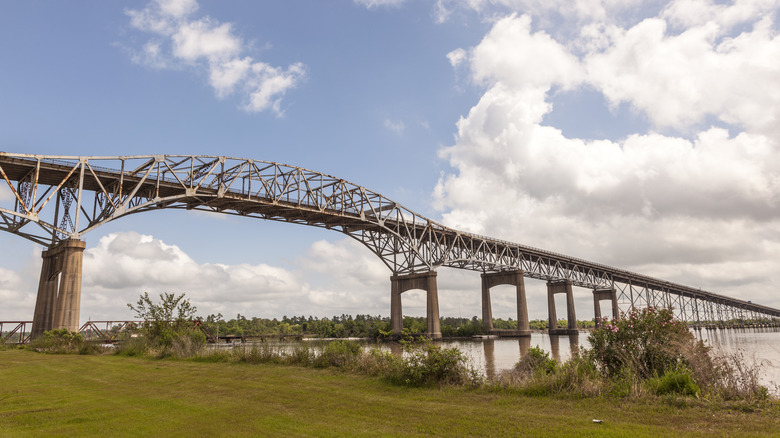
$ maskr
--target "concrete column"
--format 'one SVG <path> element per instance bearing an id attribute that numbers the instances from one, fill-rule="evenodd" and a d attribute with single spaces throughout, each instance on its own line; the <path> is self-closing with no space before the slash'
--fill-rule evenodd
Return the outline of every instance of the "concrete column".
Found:
<path id="1" fill-rule="evenodd" d="M 530 337 L 530 326 L 528 317 L 527 300 L 524 282 L 523 270 L 516 272 L 516 288 L 517 310 L 518 330 L 522 333 L 526 333 Z"/>
<path id="2" fill-rule="evenodd" d="M 81 284 L 83 253 L 86 246 L 85 242 L 71 238 L 42 253 L 43 261 L 31 335 L 34 338 L 49 330 L 63 328 L 73 331 L 77 331 L 79 327 Z"/>
<path id="3" fill-rule="evenodd" d="M 576 314 L 574 304 L 572 286 L 571 280 L 562 280 L 564 281 L 547 282 L 548 292 L 549 331 L 551 334 L 556 331 L 560 334 L 568 334 L 577 330 L 576 323 Z M 567 329 L 558 329 L 554 295 L 559 293 L 565 293 L 567 305 Z"/>
<path id="4" fill-rule="evenodd" d="M 442 337 L 440 326 L 440 320 L 438 298 L 438 292 L 436 278 L 436 271 L 428 272 L 427 279 L 427 316 L 428 336 L 434 339 L 441 339 Z"/>
<path id="5" fill-rule="evenodd" d="M 391 277 L 391 328 L 395 334 L 401 334 L 403 326 L 402 305 L 400 287 L 399 281 L 395 277 Z"/>
<path id="6" fill-rule="evenodd" d="M 600 325 L 600 320 L 602 316 L 600 305 L 600 302 L 604 300 L 610 300 L 612 311 L 612 319 L 619 319 L 619 311 L 616 292 L 614 288 L 609 288 L 607 289 L 594 289 L 593 293 L 594 301 L 594 311 L 596 328 Z"/>
<path id="7" fill-rule="evenodd" d="M 550 282 L 547 283 L 548 293 L 548 331 L 552 332 L 554 330 L 558 329 L 558 321 L 554 297 L 554 292 Z"/>
<path id="8" fill-rule="evenodd" d="M 395 334 L 401 334 L 403 326 L 401 298 L 401 293 L 414 289 L 420 289 L 426 291 L 427 295 L 427 319 L 428 331 L 427 335 L 433 339 L 441 339 L 441 335 L 438 300 L 438 293 L 436 279 L 437 274 L 434 270 L 429 272 L 395 276 L 391 276 L 391 326 Z"/>
<path id="9" fill-rule="evenodd" d="M 492 317 L 492 313 L 489 289 L 498 285 L 510 285 L 516 287 L 517 310 L 517 316 L 518 326 L 516 332 L 503 332 L 504 335 L 513 336 L 530 336 L 530 326 L 529 324 L 523 270 L 516 270 L 482 274 L 483 308 L 483 327 L 488 331 L 493 330 Z M 485 321 L 489 317 L 489 328 Z"/>
<path id="10" fill-rule="evenodd" d="M 48 251 L 44 251 L 38 291 L 31 332 L 31 338 L 35 338 L 47 331 L 52 329 L 56 298 L 57 298 L 57 290 L 59 283 L 59 273 L 56 267 L 56 258 L 45 256 Z"/>
<path id="11" fill-rule="evenodd" d="M 482 274 L 482 321 L 483 329 L 488 333 L 494 329 L 492 318 L 492 307 L 490 293 L 490 286 L 486 277 L 484 276 L 487 274 Z"/>

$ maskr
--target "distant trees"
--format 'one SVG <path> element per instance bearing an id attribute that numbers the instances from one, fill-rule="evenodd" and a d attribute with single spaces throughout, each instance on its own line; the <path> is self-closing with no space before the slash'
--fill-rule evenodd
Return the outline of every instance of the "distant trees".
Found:
<path id="1" fill-rule="evenodd" d="M 211 334 L 242 336 L 303 335 L 326 338 L 347 338 L 351 337 L 370 338 L 382 338 L 391 334 L 390 318 L 386 317 L 359 314 L 355 316 L 343 314 L 339 316 L 321 318 L 310 316 L 284 316 L 280 319 L 275 318 L 271 319 L 253 317 L 249 318 L 239 314 L 234 319 L 226 320 L 220 315 L 210 315 L 201 321 Z M 481 319 L 473 315 L 473 318 L 443 317 L 439 321 L 443 337 L 469 337 L 484 333 Z M 427 321 L 425 317 L 404 316 L 403 327 L 407 333 L 427 333 Z M 517 330 L 517 322 L 511 318 L 505 319 L 494 319 L 494 329 Z M 535 320 L 530 322 L 531 330 L 543 330 L 547 328 L 547 321 Z M 593 325 L 592 321 L 578 321 L 578 326 L 584 328 Z"/>

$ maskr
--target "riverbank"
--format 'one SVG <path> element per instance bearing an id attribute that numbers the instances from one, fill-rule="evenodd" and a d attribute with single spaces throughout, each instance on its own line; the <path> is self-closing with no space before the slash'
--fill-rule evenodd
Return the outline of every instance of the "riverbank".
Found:
<path id="1" fill-rule="evenodd" d="M 338 371 L 276 365 L 196 362 L 183 360 L 156 360 L 111 356 L 47 355 L 21 350 L 0 351 L 0 428 L 4 436 L 65 435 L 69 436 L 206 435 L 325 436 L 594 436 L 774 436 L 780 428 L 780 406 L 776 401 L 753 404 L 710 404 L 693 399 L 683 400 L 656 398 L 638 400 L 601 397 L 581 400 L 553 397 L 530 397 L 489 389 L 413 388 L 391 385 L 379 378 L 345 374 Z"/>

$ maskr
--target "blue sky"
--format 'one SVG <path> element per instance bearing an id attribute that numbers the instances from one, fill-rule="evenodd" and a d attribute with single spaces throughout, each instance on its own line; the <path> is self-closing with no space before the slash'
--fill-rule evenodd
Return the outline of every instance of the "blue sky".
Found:
<path id="1" fill-rule="evenodd" d="M 528 0 L 414 1 L 395 0 L 235 2 L 163 0 L 128 4 L 112 2 L 5 2 L 0 5 L 0 149 L 8 152 L 79 155 L 126 155 L 160 153 L 223 155 L 280 162 L 331 174 L 370 188 L 449 226 L 568 254 L 775 306 L 780 254 L 780 130 L 780 41 L 777 36 L 778 1 L 632 1 L 592 0 L 536 2 Z M 125 306 L 141 293 L 186 292 L 203 314 L 274 316 L 296 314 L 389 313 L 389 272 L 367 251 L 338 234 L 317 229 L 213 215 L 167 211 L 124 218 L 88 234 L 81 319 L 131 318 Z M 11 234 L 0 236 L 0 300 L 0 320 L 31 317 L 42 249 Z M 442 315 L 479 315 L 479 274 L 445 269 L 439 275 Z M 546 318 L 543 284 L 528 280 L 530 317 Z M 512 293 L 499 287 L 493 303 L 496 317 L 514 316 Z M 404 295 L 405 314 L 425 315 L 421 292 Z M 581 289 L 576 297 L 580 318 L 593 316 L 589 292 Z"/>

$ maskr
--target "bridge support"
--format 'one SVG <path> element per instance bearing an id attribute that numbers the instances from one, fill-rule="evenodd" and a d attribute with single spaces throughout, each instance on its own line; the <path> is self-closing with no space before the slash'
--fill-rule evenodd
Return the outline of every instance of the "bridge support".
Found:
<path id="1" fill-rule="evenodd" d="M 612 309 L 612 319 L 616 320 L 620 318 L 616 292 L 614 288 L 608 288 L 606 289 L 594 289 L 593 292 L 594 304 L 595 326 L 599 327 L 602 317 L 601 312 L 600 301 L 606 300 L 610 300 Z"/>
<path id="2" fill-rule="evenodd" d="M 570 334 L 577 333 L 577 323 L 573 297 L 572 284 L 572 280 L 554 281 L 547 282 L 548 296 L 549 328 L 549 334 Z M 554 294 L 565 293 L 567 305 L 567 315 L 568 329 L 559 329 L 554 297 Z"/>
<path id="3" fill-rule="evenodd" d="M 490 273 L 484 273 L 481 275 L 482 281 L 482 305 L 483 327 L 485 331 L 489 333 L 494 330 L 493 324 L 491 300 L 490 295 L 490 288 L 499 285 L 508 285 L 516 287 L 517 317 L 518 324 L 517 331 L 508 332 L 506 335 L 515 336 L 530 336 L 530 332 L 523 272 L 521 269 L 514 271 L 510 271 Z"/>
<path id="4" fill-rule="evenodd" d="M 47 331 L 54 329 L 66 328 L 71 331 L 78 331 L 79 326 L 80 303 L 83 253 L 86 246 L 85 242 L 75 239 L 69 239 L 42 253 L 43 261 L 31 333 L 31 337 L 35 338 Z"/>
<path id="5" fill-rule="evenodd" d="M 395 276 L 391 276 L 391 325 L 392 329 L 395 334 L 401 334 L 403 327 L 403 318 L 402 311 L 401 294 L 409 290 L 418 289 L 426 291 L 427 295 L 427 320 L 428 336 L 433 339 L 441 339 L 437 284 L 436 280 L 437 274 L 434 270 L 429 272 Z"/>

